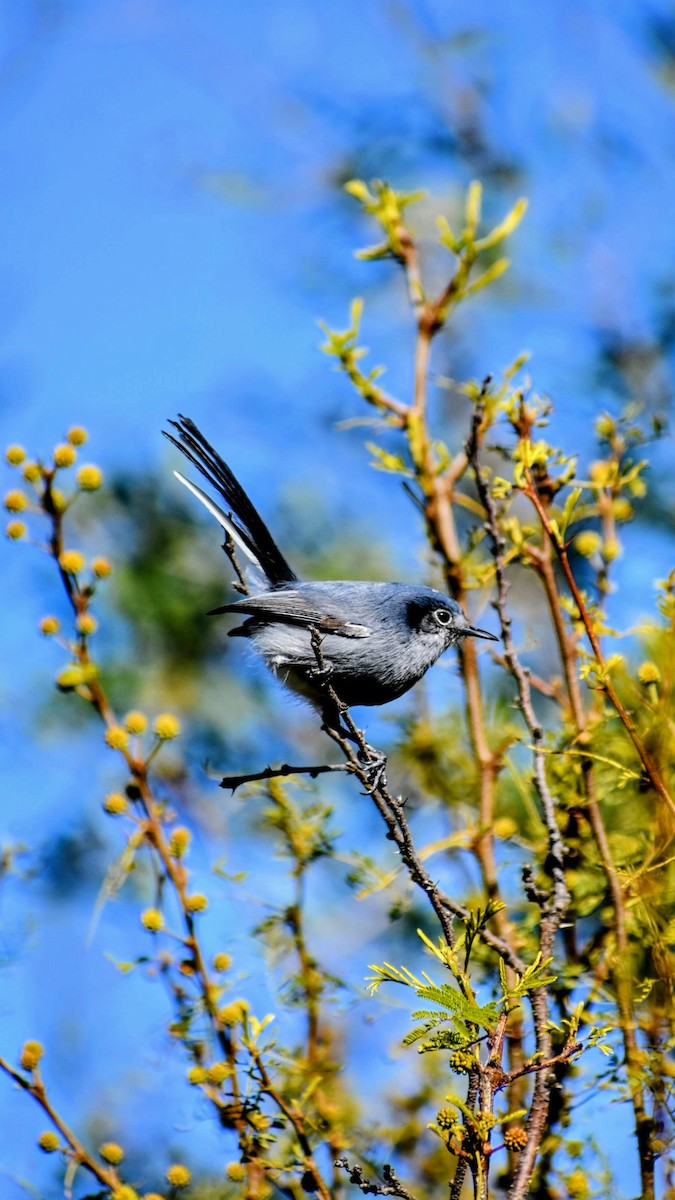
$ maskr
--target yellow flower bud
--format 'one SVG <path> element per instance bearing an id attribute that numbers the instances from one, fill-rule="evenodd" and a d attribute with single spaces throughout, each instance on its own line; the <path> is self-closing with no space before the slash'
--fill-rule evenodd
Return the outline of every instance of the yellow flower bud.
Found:
<path id="1" fill-rule="evenodd" d="M 108 560 L 100 556 L 93 559 L 91 565 L 93 573 L 96 578 L 102 579 L 108 577 L 112 571 L 112 567 Z"/>
<path id="2" fill-rule="evenodd" d="M 80 551 L 74 550 L 64 550 L 59 557 L 59 564 L 65 572 L 76 575 L 84 569 L 85 563 L 84 555 Z"/>
<path id="3" fill-rule="evenodd" d="M 22 511 L 27 507 L 29 502 L 26 494 L 21 489 L 14 489 L 5 494 L 4 500 L 4 506 L 6 510 L 13 513 L 17 513 Z"/>
<path id="4" fill-rule="evenodd" d="M 231 956 L 224 952 L 222 952 L 215 955 L 213 959 L 213 967 L 218 972 L 225 972 L 231 967 L 232 961 Z"/>
<path id="5" fill-rule="evenodd" d="M 54 450 L 54 463 L 57 468 L 67 468 L 73 465 L 77 457 L 76 452 L 72 445 L 68 443 L 64 443 L 56 446 Z"/>
<path id="6" fill-rule="evenodd" d="M 179 826 L 171 831 L 169 846 L 171 854 L 177 858 L 181 858 L 185 853 L 189 845 L 191 838 L 190 832 L 186 827 Z"/>
<path id="7" fill-rule="evenodd" d="M 191 1174 L 188 1168 L 182 1164 L 173 1164 L 166 1170 L 166 1178 L 169 1184 L 176 1188 L 182 1188 L 189 1185 L 191 1178 Z"/>
<path id="8" fill-rule="evenodd" d="M 123 815 L 128 809 L 128 802 L 126 797 L 120 793 L 109 793 L 105 798 L 103 802 L 103 808 L 108 814 L 114 816 Z"/>
<path id="9" fill-rule="evenodd" d="M 188 912 L 197 912 L 204 911 L 208 906 L 208 899 L 203 893 L 196 893 L 186 896 L 185 905 Z"/>
<path id="10" fill-rule="evenodd" d="M 597 532 L 590 530 L 585 530 L 577 535 L 574 543 L 576 551 L 584 557 L 589 558 L 593 556 L 599 550 L 602 543 L 601 537 Z"/>
<path id="11" fill-rule="evenodd" d="M 220 1085 L 226 1079 L 230 1077 L 233 1073 L 233 1068 L 225 1061 L 211 1064 L 208 1069 L 208 1081 L 216 1086 Z"/>
<path id="12" fill-rule="evenodd" d="M 232 1027 L 239 1023 L 245 1016 L 248 1010 L 248 1003 L 244 1000 L 236 1000 L 225 1006 L 220 1009 L 217 1014 L 219 1019 L 225 1026 Z"/>
<path id="13" fill-rule="evenodd" d="M 38 1137 L 38 1146 L 46 1153 L 52 1153 L 59 1149 L 59 1139 L 57 1134 L 52 1131 L 45 1131 Z"/>
<path id="14" fill-rule="evenodd" d="M 141 915 L 141 922 L 144 927 L 151 932 L 157 932 L 161 931 L 164 925 L 164 919 L 162 913 L 157 909 L 151 908 L 145 910 Z"/>
<path id="15" fill-rule="evenodd" d="M 42 472 L 38 463 L 30 461 L 23 466 L 22 475 L 24 480 L 29 483 L 35 483 L 41 476 Z"/>
<path id="16" fill-rule="evenodd" d="M 129 736 L 126 730 L 122 726 L 114 725 L 107 728 L 105 734 L 105 740 L 107 745 L 114 750 L 122 750 L 126 748 L 128 744 Z"/>
<path id="17" fill-rule="evenodd" d="M 24 448 L 19 445 L 10 445 L 5 452 L 5 456 L 7 463 L 11 466 L 18 466 L 25 460 L 26 454 Z"/>
<path id="18" fill-rule="evenodd" d="M 657 665 L 651 661 L 645 661 L 638 667 L 637 674 L 639 680 L 642 684 L 647 685 L 661 682 L 661 673 Z"/>
<path id="19" fill-rule="evenodd" d="M 51 487 L 51 496 L 54 508 L 58 512 L 62 512 L 65 510 L 67 501 L 64 493 L 55 487 Z"/>
<path id="20" fill-rule="evenodd" d="M 598 437 L 607 440 L 613 436 L 616 430 L 616 424 L 613 418 L 608 413 L 604 413 L 595 421 L 595 429 Z"/>
<path id="21" fill-rule="evenodd" d="M 164 1197 L 157 1193 L 144 1193 L 143 1200 L 165 1200 Z"/>
<path id="22" fill-rule="evenodd" d="M 44 1054 L 44 1048 L 40 1042 L 33 1040 L 29 1040 L 23 1045 L 20 1056 L 20 1064 L 25 1070 L 32 1071 L 37 1067 Z"/>
<path id="23" fill-rule="evenodd" d="M 233 1161 L 227 1164 L 225 1174 L 232 1182 L 242 1182 L 246 1177 L 246 1168 L 244 1163 Z"/>
<path id="24" fill-rule="evenodd" d="M 130 734 L 139 735 L 143 733 L 147 726 L 147 720 L 146 715 L 139 711 L 133 710 L 126 714 L 124 718 L 124 724 L 126 729 Z"/>
<path id="25" fill-rule="evenodd" d="M 208 1075 L 206 1068 L 199 1065 L 195 1065 L 188 1070 L 187 1075 L 188 1082 L 193 1085 L 201 1085 L 207 1081 Z"/>
<path id="26" fill-rule="evenodd" d="M 97 622 L 95 617 L 89 613 L 81 613 L 76 620 L 76 627 L 79 632 L 86 636 L 93 634 L 97 628 Z"/>
<path id="27" fill-rule="evenodd" d="M 73 426 L 68 430 L 67 439 L 73 446 L 79 446 L 83 444 L 87 441 L 88 435 L 86 429 L 80 426 Z"/>
<path id="28" fill-rule="evenodd" d="M 110 1195 L 110 1200 L 138 1200 L 138 1193 L 130 1185 L 123 1184 L 113 1190 Z"/>
<path id="29" fill-rule="evenodd" d="M 155 734 L 162 740 L 170 740 L 176 737 L 180 732 L 180 723 L 176 717 L 169 713 L 161 713 L 156 719 L 153 726 Z"/>
<path id="30" fill-rule="evenodd" d="M 8 522 L 5 532 L 8 540 L 19 540 L 25 536 L 27 532 L 27 525 L 22 521 L 16 520 Z"/>
<path id="31" fill-rule="evenodd" d="M 622 547 L 620 541 L 614 537 L 610 537 L 605 540 L 602 549 L 602 554 L 605 561 L 610 562 L 614 561 L 622 554 Z"/>
<path id="32" fill-rule="evenodd" d="M 117 1165 L 122 1162 L 125 1156 L 124 1150 L 119 1144 L 112 1142 L 105 1142 L 99 1148 L 99 1154 L 103 1160 L 113 1165 Z"/>
<path id="33" fill-rule="evenodd" d="M 497 837 L 505 840 L 514 836 L 518 829 L 517 823 L 510 817 L 505 817 L 495 819 L 493 826 L 493 831 Z"/>
<path id="34" fill-rule="evenodd" d="M 612 512 L 616 520 L 620 522 L 625 522 L 631 520 L 634 515 L 634 511 L 633 507 L 625 497 L 618 497 L 612 501 Z"/>
<path id="35" fill-rule="evenodd" d="M 611 463 L 601 460 L 597 460 L 591 464 L 589 473 L 592 483 L 599 487 L 607 486 L 611 483 L 614 473 L 614 469 Z"/>
<path id="36" fill-rule="evenodd" d="M 40 622 L 39 628 L 41 633 L 45 636 L 52 636 L 59 632 L 60 624 L 58 618 L 51 616 L 45 616 Z"/>
<path id="37" fill-rule="evenodd" d="M 94 491 L 101 487 L 103 477 L 102 472 L 98 466 L 91 464 L 80 466 L 76 477 L 78 485 L 82 491 Z"/>

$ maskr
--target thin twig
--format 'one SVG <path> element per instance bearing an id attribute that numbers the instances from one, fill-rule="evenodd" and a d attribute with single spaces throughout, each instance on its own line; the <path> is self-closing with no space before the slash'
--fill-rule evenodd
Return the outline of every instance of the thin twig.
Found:
<path id="1" fill-rule="evenodd" d="M 37 1102 L 54 1126 L 62 1135 L 68 1146 L 67 1154 L 73 1161 L 87 1170 L 104 1186 L 113 1191 L 120 1187 L 120 1176 L 113 1166 L 103 1167 L 91 1156 L 76 1136 L 55 1110 L 48 1098 L 43 1083 L 39 1078 L 28 1079 L 13 1068 L 4 1058 L 0 1057 L 0 1068 Z"/>
<path id="2" fill-rule="evenodd" d="M 565 545 L 561 541 L 552 525 L 546 509 L 539 496 L 529 469 L 526 474 L 528 486 L 526 494 L 537 511 L 543 527 L 556 553 L 602 675 L 602 688 L 611 702 L 639 756 L 651 784 L 675 816 L 675 803 L 662 778 L 658 767 L 644 743 L 638 729 L 623 704 L 614 686 L 589 612 L 574 577 Z"/>
<path id="3" fill-rule="evenodd" d="M 310 766 L 295 766 L 288 764 L 281 764 L 278 768 L 268 767 L 258 772 L 223 777 L 219 785 L 223 789 L 231 789 L 233 793 L 238 787 L 248 783 L 300 775 L 309 775 L 313 780 L 322 774 L 334 772 L 347 772 L 351 769 L 349 764 L 325 764 Z"/>

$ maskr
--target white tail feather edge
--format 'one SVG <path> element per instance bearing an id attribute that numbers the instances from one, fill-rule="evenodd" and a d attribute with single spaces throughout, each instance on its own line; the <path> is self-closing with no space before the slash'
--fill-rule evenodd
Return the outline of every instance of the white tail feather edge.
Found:
<path id="1" fill-rule="evenodd" d="M 255 572 L 256 580 L 260 582 L 266 582 L 265 574 L 261 564 L 250 549 L 245 543 L 227 515 L 202 489 L 177 471 L 173 471 L 175 476 L 205 507 L 229 535 L 247 559 L 251 568 L 247 567 L 247 573 L 252 567 Z"/>

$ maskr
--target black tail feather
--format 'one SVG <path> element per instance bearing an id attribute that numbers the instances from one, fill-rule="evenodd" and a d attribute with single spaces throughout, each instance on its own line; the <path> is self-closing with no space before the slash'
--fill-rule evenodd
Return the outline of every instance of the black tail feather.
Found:
<path id="1" fill-rule="evenodd" d="M 200 472 L 224 500 L 233 517 L 232 523 L 239 534 L 259 562 L 271 585 L 275 586 L 296 581 L 297 577 L 277 546 L 270 532 L 240 484 L 228 466 L 209 443 L 195 424 L 189 418 L 179 415 L 178 421 L 168 421 L 178 432 L 178 438 L 163 430 L 164 436 L 175 445 Z"/>

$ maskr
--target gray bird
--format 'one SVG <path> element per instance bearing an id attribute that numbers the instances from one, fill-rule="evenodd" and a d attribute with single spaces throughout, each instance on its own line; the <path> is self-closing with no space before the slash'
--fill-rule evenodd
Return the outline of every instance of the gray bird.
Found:
<path id="1" fill-rule="evenodd" d="M 170 423 L 179 435 L 164 434 L 187 457 L 226 504 L 223 510 L 202 489 L 178 472 L 173 472 L 218 521 L 243 556 L 242 571 L 251 595 L 213 610 L 209 615 L 228 612 L 245 616 L 243 624 L 230 631 L 230 636 L 249 637 L 271 671 L 293 690 L 310 700 L 321 712 L 327 712 L 326 686 L 327 682 L 345 705 L 383 705 L 399 697 L 412 687 L 447 649 L 466 636 L 498 641 L 492 633 L 471 626 L 457 602 L 435 589 L 409 584 L 361 581 L 300 581 L 273 540 L 271 534 L 235 476 L 192 421 L 182 416 Z M 312 642 L 312 630 L 320 636 L 320 657 Z"/>

